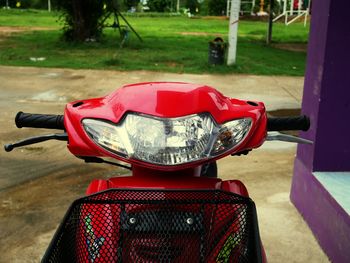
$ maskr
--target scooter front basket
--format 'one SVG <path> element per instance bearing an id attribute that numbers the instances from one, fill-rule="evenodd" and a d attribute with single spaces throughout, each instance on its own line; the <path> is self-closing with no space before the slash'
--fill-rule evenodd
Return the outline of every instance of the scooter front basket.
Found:
<path id="1" fill-rule="evenodd" d="M 228 192 L 216 190 L 142 190 L 112 189 L 79 199 L 72 204 L 44 256 L 42 262 L 182 262 L 262 262 L 261 247 L 255 207 L 251 199 Z"/>

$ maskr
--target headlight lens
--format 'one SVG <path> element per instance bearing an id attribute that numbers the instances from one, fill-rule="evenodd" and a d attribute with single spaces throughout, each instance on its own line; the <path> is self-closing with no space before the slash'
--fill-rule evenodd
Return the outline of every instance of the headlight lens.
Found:
<path id="1" fill-rule="evenodd" d="M 221 125 L 218 135 L 212 149 L 211 154 L 212 156 L 216 156 L 223 153 L 239 144 L 245 137 L 249 131 L 251 127 L 251 118 L 242 118 L 244 119 L 239 119 L 231 121 Z"/>
<path id="2" fill-rule="evenodd" d="M 180 164 L 201 159 L 204 157 L 210 140 L 210 136 L 214 127 L 213 123 L 208 115 L 194 115 L 183 118 L 169 119 L 157 119 L 131 114 L 126 117 L 125 126 L 128 137 L 131 147 L 130 151 L 133 158 L 147 161 L 153 163 L 168 165 Z"/>
<path id="3" fill-rule="evenodd" d="M 182 164 L 216 156 L 221 154 L 231 149 L 239 144 L 244 138 L 249 131 L 252 119 L 248 118 L 231 121 L 219 126 L 214 122 L 209 114 L 202 114 L 194 115 L 178 118 L 159 118 L 141 114 L 129 113 L 120 124 L 117 125 L 100 120 L 90 119 L 85 119 L 82 121 L 84 129 L 94 142 L 107 150 L 123 157 L 137 159 L 145 162 L 162 165 L 175 165 Z"/>
<path id="4" fill-rule="evenodd" d="M 92 119 L 84 119 L 82 122 L 85 130 L 92 140 L 99 145 L 106 149 L 115 153 L 120 154 L 125 157 L 128 154 L 121 138 L 121 128 L 103 121 Z"/>

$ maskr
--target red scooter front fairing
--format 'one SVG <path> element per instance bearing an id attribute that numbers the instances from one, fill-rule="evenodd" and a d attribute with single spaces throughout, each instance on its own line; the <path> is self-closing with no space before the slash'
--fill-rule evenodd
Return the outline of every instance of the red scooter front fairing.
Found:
<path id="1" fill-rule="evenodd" d="M 64 123 L 69 137 L 68 148 L 75 155 L 83 159 L 91 156 L 110 157 L 132 164 L 132 175 L 101 180 L 95 179 L 87 189 L 87 197 L 77 201 L 69 211 L 43 261 L 55 260 L 64 261 L 70 256 L 65 252 L 67 244 L 74 247 L 74 258 L 78 262 L 264 262 L 257 223 L 254 203 L 249 199 L 247 190 L 241 182 L 236 180 L 224 181 L 218 178 L 200 177 L 203 164 L 214 161 L 227 155 L 259 147 L 265 139 L 267 122 L 264 105 L 260 103 L 227 98 L 211 87 L 182 83 L 167 83 L 163 82 L 128 85 L 102 98 L 78 101 L 68 104 L 65 112 Z M 181 141 L 181 128 L 177 122 L 190 126 L 190 137 L 209 121 L 210 130 L 216 137 L 206 141 L 213 148 L 203 150 L 199 157 L 177 158 L 176 154 L 169 151 L 164 163 L 158 158 L 137 154 L 136 150 L 125 147 L 121 142 L 127 133 L 121 129 L 128 126 L 127 118 L 131 115 L 141 120 L 152 121 L 156 127 L 160 123 L 168 134 L 171 129 L 174 137 L 167 137 L 166 140 Z M 245 119 L 249 120 L 247 131 L 240 135 L 239 143 L 233 144 L 234 134 L 224 124 L 237 119 L 241 120 Z M 139 136 L 153 136 L 147 134 L 147 129 L 153 129 L 146 126 Z M 216 154 L 210 154 L 215 147 L 219 149 Z M 151 144 L 148 140 L 138 144 Z M 164 147 L 171 148 L 173 144 L 169 144 Z M 225 146 L 214 146 L 220 143 Z M 110 130 L 119 135 L 111 134 Z M 158 136 L 157 140 L 165 139 Z M 100 124 L 103 128 L 95 127 Z"/>
<path id="2" fill-rule="evenodd" d="M 71 153 L 87 162 L 110 162 L 101 158 L 113 158 L 130 164 L 131 175 L 104 179 L 94 179 L 86 190 L 87 196 L 75 201 L 69 210 L 54 237 L 44 257 L 43 262 L 249 262 L 266 262 L 266 258 L 260 239 L 255 206 L 242 182 L 235 180 L 223 181 L 216 176 L 216 160 L 231 155 L 245 154 L 263 144 L 269 131 L 293 130 L 308 130 L 310 123 L 306 116 L 267 119 L 264 103 L 227 98 L 212 87 L 183 83 L 160 82 L 127 85 L 104 97 L 77 101 L 67 104 L 64 116 L 22 113 L 16 115 L 16 126 L 55 129 L 63 129 L 64 133 L 35 137 L 5 146 L 6 151 L 22 146 L 53 139 L 66 141 Z M 269 138 L 296 142 L 311 143 L 303 139 L 280 134 Z"/>
<path id="3" fill-rule="evenodd" d="M 266 136 L 266 126 L 267 120 L 263 103 L 239 100 L 226 97 L 212 87 L 183 83 L 163 83 L 144 83 L 125 86 L 105 97 L 78 101 L 68 104 L 65 111 L 64 122 L 69 138 L 68 148 L 74 155 L 83 157 L 90 156 L 112 157 L 134 165 L 146 167 L 156 170 L 163 170 L 168 171 L 185 169 L 191 167 L 196 167 L 204 163 L 218 159 L 230 154 L 259 147 L 263 143 Z M 211 156 L 206 153 L 195 159 L 187 162 L 175 162 L 166 165 L 160 162 L 144 161 L 134 152 L 130 154 L 125 150 L 112 149 L 91 139 L 93 135 L 87 131 L 84 120 L 99 122 L 104 122 L 104 129 L 111 129 L 110 125 L 115 126 L 127 126 L 129 116 L 135 118 L 135 115 L 139 117 L 147 117 L 153 120 L 148 122 L 149 126 L 143 127 L 144 130 L 139 133 L 139 137 L 143 137 L 152 124 L 157 124 L 156 120 L 164 120 L 169 121 L 201 115 L 202 122 L 211 122 L 215 129 L 223 128 L 220 126 L 233 120 L 248 120 L 250 126 L 240 143 Z M 228 138 L 223 132 L 222 137 L 227 140 L 232 140 L 230 133 Z M 191 119 L 182 122 L 195 121 Z M 125 140 L 124 135 L 119 136 Z M 117 146 L 121 149 L 125 146 Z M 210 140 L 205 141 L 208 145 Z"/>

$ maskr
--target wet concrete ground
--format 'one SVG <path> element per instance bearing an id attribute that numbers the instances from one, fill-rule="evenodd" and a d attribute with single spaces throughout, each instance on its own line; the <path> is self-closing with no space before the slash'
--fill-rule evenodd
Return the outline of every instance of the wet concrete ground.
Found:
<path id="1" fill-rule="evenodd" d="M 53 141 L 16 149 L 10 153 L 0 152 L 0 262 L 39 262 L 55 230 L 71 202 L 76 198 L 82 196 L 89 182 L 94 178 L 105 178 L 127 173 L 127 171 L 100 164 L 85 164 L 80 160 L 69 154 L 63 142 Z M 241 75 L 195 75 L 146 72 L 125 72 L 29 68 L 15 67 L 0 67 L 0 141 L 2 145 L 31 136 L 50 133 L 44 130 L 30 129 L 17 129 L 14 124 L 14 116 L 19 111 L 35 113 L 45 113 L 62 114 L 66 102 L 79 99 L 102 96 L 127 83 L 150 81 L 180 81 L 207 84 L 215 87 L 228 96 L 252 100 L 264 101 L 268 110 L 273 111 L 284 109 L 299 109 L 301 102 L 303 79 L 292 77 L 276 77 Z M 259 149 L 244 157 L 230 157 L 219 161 L 219 175 L 225 179 L 240 179 L 246 184 L 251 196 L 257 205 L 261 235 L 265 247 L 269 262 L 329 262 L 303 220 L 289 200 L 289 193 L 296 145 L 276 142 L 269 142 Z"/>

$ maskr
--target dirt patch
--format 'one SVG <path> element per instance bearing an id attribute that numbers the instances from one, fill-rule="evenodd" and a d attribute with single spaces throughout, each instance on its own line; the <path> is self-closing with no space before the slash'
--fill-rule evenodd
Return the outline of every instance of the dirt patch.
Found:
<path id="1" fill-rule="evenodd" d="M 275 43 L 277 44 L 272 44 L 272 47 L 279 49 L 287 50 L 297 52 L 307 52 L 307 43 Z"/>
<path id="2" fill-rule="evenodd" d="M 173 68 L 180 66 L 182 67 L 183 65 L 178 63 L 169 61 L 170 62 L 165 62 L 165 66 L 166 65 L 169 67 L 175 67 Z"/>
<path id="3" fill-rule="evenodd" d="M 57 28 L 49 27 L 28 27 L 10 26 L 0 26 L 0 41 L 3 41 L 5 38 L 10 36 L 11 34 L 24 32 L 33 31 L 55 30 Z"/>
<path id="4" fill-rule="evenodd" d="M 203 18 L 201 19 L 212 20 L 229 20 L 229 18 L 225 16 L 204 16 L 200 18 Z"/>
<path id="5" fill-rule="evenodd" d="M 26 31 L 32 31 L 49 30 L 53 30 L 57 28 L 49 27 L 28 27 L 10 26 L 0 26 L 0 34 L 4 34 L 15 33 Z"/>
<path id="6" fill-rule="evenodd" d="M 222 36 L 220 37 L 224 36 L 222 34 L 214 33 L 198 32 L 178 32 L 178 34 L 188 36 Z"/>

